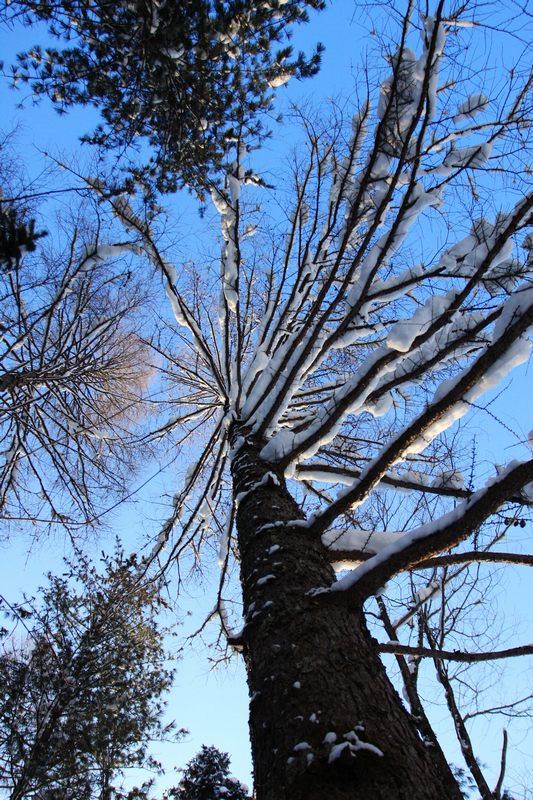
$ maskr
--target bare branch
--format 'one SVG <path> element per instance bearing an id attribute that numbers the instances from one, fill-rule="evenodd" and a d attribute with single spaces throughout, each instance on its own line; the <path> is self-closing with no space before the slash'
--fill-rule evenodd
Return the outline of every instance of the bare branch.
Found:
<path id="1" fill-rule="evenodd" d="M 501 796 L 501 791 L 503 787 L 503 782 L 505 777 L 506 767 L 507 750 L 508 742 L 508 736 L 507 731 L 503 728 L 503 737 L 501 755 L 501 759 L 500 770 L 497 782 L 493 792 L 494 797 L 498 800 Z"/>
<path id="2" fill-rule="evenodd" d="M 525 645 L 492 652 L 470 653 L 456 651 L 434 650 L 431 648 L 406 645 L 393 642 L 379 643 L 377 648 L 383 653 L 389 653 L 397 655 L 411 655 L 420 658 L 424 658 L 428 657 L 437 660 L 465 662 L 466 663 L 477 663 L 481 662 L 528 655 L 533 655 L 533 645 Z"/>

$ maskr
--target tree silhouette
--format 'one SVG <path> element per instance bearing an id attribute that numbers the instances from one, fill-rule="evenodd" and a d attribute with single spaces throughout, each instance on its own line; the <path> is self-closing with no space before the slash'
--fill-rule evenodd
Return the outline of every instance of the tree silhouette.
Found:
<path id="1" fill-rule="evenodd" d="M 248 795 L 244 786 L 229 774 L 229 756 L 216 748 L 203 745 L 199 752 L 187 765 L 179 785 L 176 789 L 170 790 L 169 797 L 178 800 L 212 800 L 216 798 L 225 798 L 229 800 L 248 800 Z"/>

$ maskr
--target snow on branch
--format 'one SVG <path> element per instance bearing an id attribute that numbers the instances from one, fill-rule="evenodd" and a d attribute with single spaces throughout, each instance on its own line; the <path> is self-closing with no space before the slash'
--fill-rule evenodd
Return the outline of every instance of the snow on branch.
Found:
<path id="1" fill-rule="evenodd" d="M 375 183 L 377 175 L 387 175 L 390 158 L 384 155 L 378 136 L 362 176 L 354 178 L 350 192 L 334 192 L 334 213 L 330 214 L 318 241 L 318 246 L 313 257 L 309 259 L 311 241 L 304 249 L 306 259 L 312 264 L 315 276 L 321 261 L 323 269 L 316 300 L 311 300 L 311 307 L 321 313 L 308 315 L 306 329 L 300 324 L 286 337 L 281 348 L 277 348 L 275 367 L 257 389 L 254 397 L 242 410 L 258 431 L 270 430 L 287 405 L 287 396 L 301 380 L 312 366 L 318 364 L 332 348 L 332 339 L 337 339 L 357 317 L 358 307 L 349 313 L 338 328 L 334 337 L 325 325 L 350 287 L 353 291 L 347 296 L 351 306 L 356 306 L 357 285 L 365 285 L 365 280 L 357 273 L 361 270 L 370 279 L 383 261 L 389 259 L 402 243 L 415 220 L 424 209 L 439 202 L 438 191 L 424 189 L 413 176 L 401 202 L 401 224 L 395 224 L 367 251 L 375 233 L 383 222 L 393 191 L 400 183 L 400 168 L 396 169 L 390 180 L 385 180 L 383 197 L 373 196 L 371 215 L 366 205 L 369 185 Z M 368 230 L 357 245 L 357 257 L 352 259 L 347 273 L 343 275 L 343 256 L 353 245 L 353 237 L 359 226 L 368 223 Z M 351 162 L 359 145 L 362 124 L 357 121 L 349 149 Z M 346 203 L 347 207 L 344 213 L 345 222 L 339 230 L 335 229 L 341 206 Z M 333 234 L 339 248 L 330 264 L 329 251 Z M 321 306 L 339 277 L 339 289 L 333 291 L 333 301 Z M 416 122 L 422 113 L 422 105 L 418 105 L 416 115 Z M 334 171 L 333 182 L 334 187 L 339 176 Z M 354 169 L 350 165 L 343 178 Z"/>
<path id="2" fill-rule="evenodd" d="M 460 332 L 476 322 L 467 316 L 460 322 L 456 320 L 447 328 L 453 314 L 484 273 L 504 260 L 512 243 L 508 237 L 520 222 L 530 216 L 533 200 L 531 196 L 519 203 L 512 213 L 506 215 L 505 222 L 493 227 L 491 237 L 475 247 L 475 255 L 470 254 L 470 276 L 467 286 L 460 291 L 455 290 L 440 296 L 432 296 L 415 314 L 410 320 L 396 324 L 389 333 L 386 343 L 369 354 L 356 375 L 335 392 L 311 423 L 302 425 L 294 432 L 285 429 L 271 439 L 262 454 L 265 460 L 289 463 L 297 457 L 304 458 L 310 457 L 323 445 L 333 439 L 346 415 L 355 413 L 364 406 L 366 399 L 394 368 L 398 369 L 402 362 L 402 354 L 408 353 L 409 372 L 414 366 L 410 357 L 412 348 L 427 343 L 437 334 L 440 347 L 444 352 L 454 349 L 454 336 L 458 338 L 458 344 L 464 346 Z M 473 245 L 469 242 L 465 247 L 472 251 Z"/>
<path id="3" fill-rule="evenodd" d="M 421 473 L 417 473 L 416 480 L 390 473 L 383 476 L 379 482 L 383 485 L 403 491 L 420 492 L 450 497 L 466 498 L 471 495 L 472 491 L 462 487 L 445 483 L 441 485 L 429 480 Z M 298 464 L 293 477 L 298 480 L 314 481 L 329 484 L 340 483 L 348 486 L 361 477 L 361 470 L 320 462 L 313 462 L 306 464 Z M 526 503 L 522 497 L 515 497 L 512 501 Z"/>
<path id="4" fill-rule="evenodd" d="M 508 300 L 495 328 L 491 344 L 486 346 L 478 357 L 456 377 L 443 382 L 436 391 L 432 401 L 422 413 L 384 447 L 376 457 L 363 471 L 359 480 L 346 490 L 324 511 L 313 522 L 313 527 L 317 532 L 325 530 L 338 515 L 362 502 L 370 491 L 394 463 L 409 454 L 421 452 L 438 435 L 467 413 L 470 404 L 485 392 L 496 385 L 511 369 L 527 360 L 531 343 L 522 337 L 533 324 L 533 289 L 527 289 Z"/>
<path id="5" fill-rule="evenodd" d="M 322 544 L 334 553 L 340 551 L 375 555 L 386 547 L 402 538 L 405 534 L 388 531 L 366 531 L 359 528 L 348 528 L 347 530 L 339 531 L 332 529 L 322 534 Z"/>
<path id="6" fill-rule="evenodd" d="M 328 550 L 335 565 L 336 571 L 348 568 L 346 565 L 363 561 L 379 553 L 382 549 L 403 538 L 404 534 L 400 532 L 380 531 L 370 531 L 353 528 L 340 531 L 328 530 L 322 536 L 322 542 Z"/>
<path id="7" fill-rule="evenodd" d="M 464 540 L 479 527 L 486 518 L 495 511 L 514 493 L 533 481 L 533 460 L 523 462 L 512 462 L 484 487 L 454 509 L 433 521 L 407 532 L 332 586 L 329 592 L 342 594 L 348 599 L 369 595 L 375 592 L 394 575 L 401 571 L 420 564 L 425 560 L 455 546 Z"/>
<path id="8" fill-rule="evenodd" d="M 214 200 L 222 219 L 224 244 L 221 262 L 221 322 L 225 342 L 236 335 L 235 360 L 225 347 L 226 383 L 232 384 L 230 403 L 253 436 L 266 439 L 262 458 L 293 467 L 334 440 L 348 417 L 368 412 L 381 416 L 391 408 L 390 383 L 424 379 L 445 363 L 457 364 L 490 341 L 485 331 L 499 313 L 473 314 L 469 305 L 480 285 L 511 286 L 508 274 L 524 275 L 511 264 L 512 236 L 528 221 L 530 198 L 490 223 L 483 220 L 473 223 L 472 232 L 446 251 L 430 270 L 418 263 L 398 273 L 390 267 L 416 223 L 442 205 L 444 187 L 460 174 L 479 166 L 491 143 L 482 141 L 450 168 L 451 149 L 439 157 L 434 135 L 441 123 L 437 115 L 438 68 L 444 52 L 446 21 L 429 18 L 423 21 L 423 51 L 419 58 L 403 44 L 392 60 L 393 74 L 383 83 L 374 136 L 366 140 L 370 115 L 368 102 L 354 118 L 344 157 L 337 156 L 335 143 L 328 142 L 322 150 L 318 136 L 310 132 L 310 160 L 297 181 L 297 194 L 278 275 L 270 271 L 266 307 L 242 380 L 239 375 L 242 334 L 239 318 L 231 328 L 225 310 L 236 313 L 239 290 L 236 281 L 246 273 L 239 254 L 239 224 L 242 169 L 237 159 L 224 192 L 216 190 Z M 338 351 L 353 352 L 356 346 L 365 357 L 356 370 L 318 400 L 324 375 Z M 471 118 L 487 109 L 486 97 L 473 97 L 462 104 L 462 115 Z M 461 278 L 444 291 L 427 292 L 425 282 L 429 279 Z M 413 311 L 395 322 L 396 303 L 408 297 Z M 441 183 L 435 182 L 435 169 L 421 164 L 429 154 L 443 169 Z M 456 140 L 473 132 L 467 127 L 453 138 L 454 153 L 458 153 Z M 499 136 L 503 123 L 497 122 L 490 141 Z M 321 198 L 327 195 L 326 214 L 321 209 Z"/>
<path id="9" fill-rule="evenodd" d="M 497 551 L 490 552 L 470 551 L 458 553 L 438 556 L 439 557 L 426 559 L 417 566 L 421 569 L 450 566 L 458 564 L 483 563 L 507 563 L 511 564 L 533 566 L 533 555 L 522 553 L 513 553 Z"/>

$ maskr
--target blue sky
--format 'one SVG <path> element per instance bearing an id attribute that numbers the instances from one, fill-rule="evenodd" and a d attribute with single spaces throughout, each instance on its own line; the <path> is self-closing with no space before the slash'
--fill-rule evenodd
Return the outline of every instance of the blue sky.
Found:
<path id="1" fill-rule="evenodd" d="M 247 693 L 242 665 L 235 660 L 230 666 L 213 669 L 207 649 L 197 640 L 177 664 L 176 686 L 172 693 L 169 714 L 192 732 L 185 743 L 164 747 L 161 752 L 170 770 L 173 765 L 182 766 L 204 744 L 214 744 L 231 755 L 233 773 L 251 786 L 247 722 Z M 307 49 L 319 39 L 326 45 L 322 69 L 315 79 L 301 83 L 293 82 L 279 91 L 279 107 L 288 111 L 291 102 L 318 105 L 324 99 L 345 98 L 352 93 L 364 55 L 377 39 L 364 33 L 372 27 L 372 17 L 357 17 L 353 0 L 337 0 L 325 14 L 312 14 L 311 25 L 295 33 L 294 46 Z M 61 119 L 44 101 L 34 109 L 28 101 L 23 111 L 15 108 L 18 97 L 0 82 L 0 104 L 3 128 L 19 125 L 18 148 L 26 155 L 29 172 L 36 175 L 42 167 L 41 150 L 57 153 L 72 151 L 78 135 L 91 128 L 91 112 L 76 110 Z M 470 422 L 489 472 L 489 461 L 513 457 L 517 443 L 531 427 L 531 380 L 525 368 L 519 376 L 511 374 L 506 398 L 495 400 L 490 412 L 504 419 L 507 429 L 498 424 L 489 426 L 486 412 L 477 412 Z M 0 583 L 4 592 L 14 598 L 22 589 L 32 591 L 41 579 L 42 572 L 58 566 L 65 546 L 60 538 L 31 544 L 31 534 L 23 534 L 0 546 Z M 114 515 L 112 525 L 115 530 L 128 532 L 126 543 L 136 548 L 157 515 L 149 501 L 162 490 L 159 484 L 152 484 L 139 496 L 137 506 Z M 280 162 L 289 147 L 299 142 L 297 126 L 284 124 L 282 128 L 274 126 L 274 139 L 267 144 L 260 158 L 275 180 Z M 214 597 L 205 597 L 201 586 L 193 586 L 178 600 L 186 632 L 192 632 L 210 608 Z M 530 607 L 526 578 L 523 571 L 516 568 L 502 588 L 508 595 L 508 621 Z M 185 196 L 176 199 L 174 209 L 180 216 L 187 248 L 200 238 L 204 223 L 198 217 L 193 201 Z M 33 32 L 17 31 L 12 33 L 0 33 L 2 59 L 8 63 L 13 53 L 35 42 Z M 492 727 L 484 740 L 481 758 L 496 764 L 500 739 Z M 112 547 L 114 533 L 110 531 L 93 547 L 96 554 L 106 543 Z M 516 667 L 516 681 L 524 681 L 524 666 Z M 376 28 L 388 25 L 382 15 L 375 19 Z M 173 784 L 171 772 L 161 786 Z M 176 491 L 169 477 L 167 490 Z M 496 52 L 497 60 L 503 61 L 503 53 Z M 187 617 L 187 611 L 194 611 L 194 617 Z M 517 749 L 525 746 L 517 742 Z"/>

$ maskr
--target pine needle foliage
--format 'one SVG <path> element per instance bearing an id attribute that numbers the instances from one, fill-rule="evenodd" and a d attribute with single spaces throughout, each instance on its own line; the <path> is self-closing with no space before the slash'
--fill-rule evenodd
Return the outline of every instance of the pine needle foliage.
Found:
<path id="1" fill-rule="evenodd" d="M 246 788 L 236 779 L 229 774 L 229 768 L 230 760 L 228 754 L 220 751 L 215 747 L 203 745 L 198 754 L 187 764 L 182 780 L 177 788 L 170 790 L 169 795 L 169 800 L 214 800 L 219 797 L 228 800 L 249 800 Z"/>
<path id="2" fill-rule="evenodd" d="M 124 770 L 133 767 L 161 768 L 148 752 L 149 741 L 177 736 L 173 724 L 163 724 L 164 696 L 171 684 L 173 671 L 168 668 L 163 643 L 164 632 L 155 621 L 161 602 L 153 585 L 139 585 L 135 556 L 125 560 L 120 553 L 114 558 L 106 558 L 101 571 L 82 556 L 60 576 L 50 576 L 38 602 L 31 600 L 10 611 L 18 623 L 14 629 L 3 628 L 0 657 L 0 787 L 11 799 L 59 797 L 70 800 L 89 800 L 113 797 Z"/>
<path id="3" fill-rule="evenodd" d="M 133 167 L 133 175 L 167 193 L 181 186 L 202 187 L 219 172 L 229 142 L 242 135 L 260 140 L 266 133 L 258 113 L 272 110 L 273 89 L 284 84 L 290 77 L 304 78 L 318 72 L 321 46 L 309 57 L 302 53 L 294 54 L 288 42 L 293 25 L 307 21 L 307 10 L 324 8 L 323 0 L 251 2 L 247 0 L 166 2 L 162 0 L 132 0 L 116 3 L 69 0 L 60 3 L 19 0 L 0 4 L 0 20 L 12 21 L 21 15 L 26 24 L 43 21 L 61 46 L 45 48 L 35 47 L 20 56 L 12 73 L 14 83 L 28 82 L 36 96 L 47 95 L 61 114 L 74 105 L 99 107 L 104 121 L 86 140 L 119 150 L 143 139 L 149 142 L 152 154 L 147 165 Z"/>

